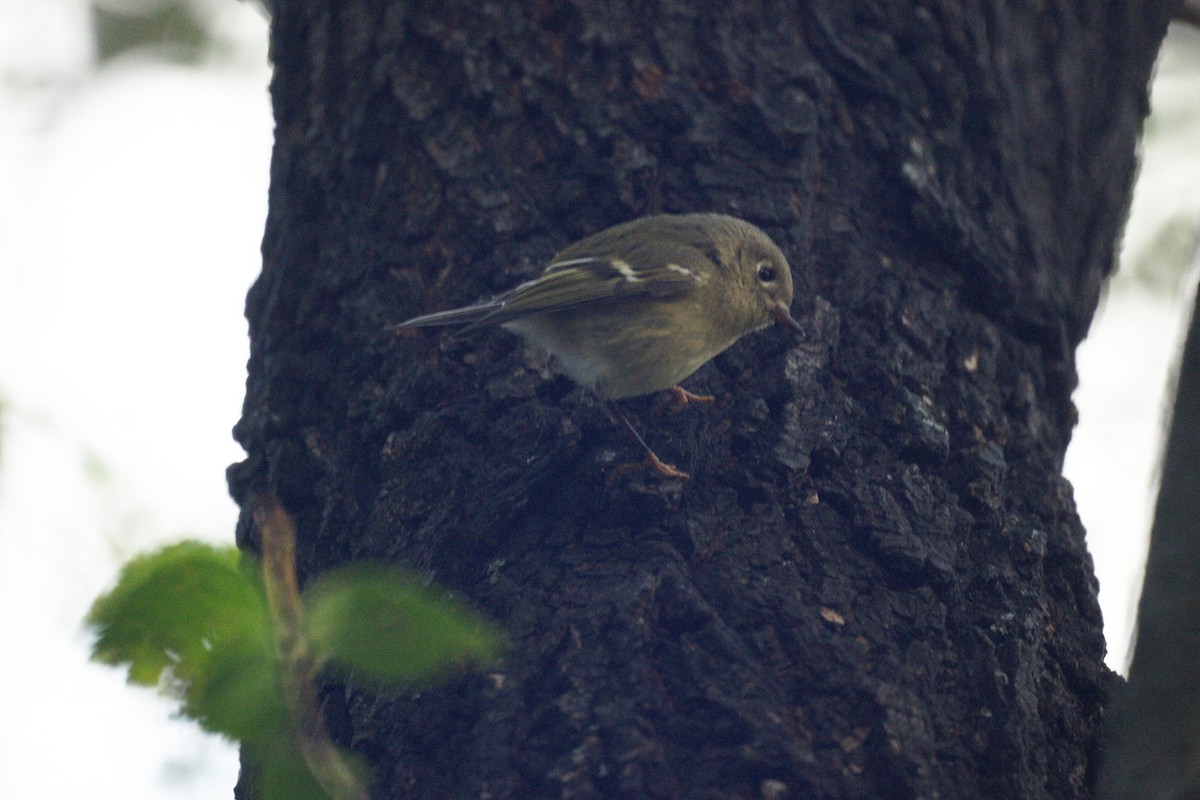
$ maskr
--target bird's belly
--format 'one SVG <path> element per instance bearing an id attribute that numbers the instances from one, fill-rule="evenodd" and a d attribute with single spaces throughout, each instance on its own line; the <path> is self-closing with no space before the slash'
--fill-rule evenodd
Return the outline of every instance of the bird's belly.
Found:
<path id="1" fill-rule="evenodd" d="M 675 386 L 728 346 L 731 342 L 714 347 L 709 343 L 680 336 L 678 331 L 654 327 L 632 335 L 625 320 L 614 320 L 611 329 L 593 316 L 587 323 L 587 329 L 581 329 L 577 318 L 567 319 L 559 315 L 538 315 L 511 321 L 504 326 L 553 355 L 565 373 L 577 383 L 593 388 L 603 397 L 617 399 L 655 393 Z"/>

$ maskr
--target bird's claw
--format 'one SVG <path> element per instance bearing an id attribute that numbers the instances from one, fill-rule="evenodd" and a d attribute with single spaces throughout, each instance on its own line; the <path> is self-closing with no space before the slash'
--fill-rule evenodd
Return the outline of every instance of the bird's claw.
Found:
<path id="1" fill-rule="evenodd" d="M 651 470 L 665 478 L 686 481 L 690 479 L 690 475 L 671 464 L 662 461 L 651 451 L 647 451 L 645 460 L 638 462 L 632 462 L 621 465 L 613 469 L 608 480 L 610 484 L 622 475 L 639 470 Z"/>
<path id="2" fill-rule="evenodd" d="M 671 399 L 664 405 L 656 409 L 656 414 L 665 411 L 673 415 L 681 412 L 690 402 L 703 403 L 711 403 L 715 401 L 715 397 L 711 395 L 701 395 L 693 393 L 679 386 L 675 386 L 667 390 L 671 395 Z"/>

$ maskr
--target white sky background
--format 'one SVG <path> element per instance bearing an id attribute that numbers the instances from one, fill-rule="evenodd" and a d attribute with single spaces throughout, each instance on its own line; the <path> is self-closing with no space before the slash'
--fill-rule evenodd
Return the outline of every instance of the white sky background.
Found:
<path id="1" fill-rule="evenodd" d="M 231 797 L 238 767 L 235 748 L 185 722 L 170 720 L 174 706 L 151 692 L 125 686 L 121 672 L 91 664 L 80 620 L 130 554 L 188 536 L 230 544 L 237 512 L 225 489 L 224 468 L 244 456 L 229 434 L 240 413 L 248 348 L 243 299 L 259 267 L 271 141 L 265 19 L 253 5 L 229 0 L 211 3 L 220 48 L 204 64 L 183 66 L 151 55 L 127 56 L 94 70 L 86 0 L 0 0 L 0 493 L 0 798 L 30 800 L 71 798 L 183 800 Z"/>
<path id="2" fill-rule="evenodd" d="M 235 750 L 186 723 L 170 721 L 171 705 L 148 691 L 127 687 L 119 671 L 91 665 L 79 621 L 130 554 L 187 536 L 230 543 L 236 511 L 225 490 L 224 468 L 243 456 L 228 432 L 239 415 L 248 349 L 242 302 L 259 265 L 271 140 L 265 20 L 249 2 L 211 2 L 220 48 L 201 65 L 180 66 L 149 56 L 129 56 L 94 70 L 85 0 L 0 0 L 0 651 L 0 798 L 35 800 L 69 797 L 133 800 L 230 797 L 237 770 Z M 1123 669 L 1149 510 L 1167 366 L 1179 344 L 1179 315 L 1192 285 L 1170 277 L 1146 277 L 1139 268 L 1118 280 L 1080 357 L 1083 385 L 1077 396 L 1082 421 L 1067 462 L 1096 561 L 1110 640 L 1110 666 Z M 1193 29 L 1174 32 L 1189 43 L 1162 65 L 1155 101 L 1167 119 L 1154 128 L 1126 246 L 1142 261 L 1158 260 L 1148 242 L 1167 212 L 1185 210 L 1187 233 L 1200 227 L 1200 38 Z"/>
<path id="3" fill-rule="evenodd" d="M 1140 174 L 1123 242 L 1121 270 L 1107 287 L 1107 294 L 1088 337 L 1077 351 L 1080 385 L 1074 396 L 1080 418 L 1063 471 L 1072 482 L 1098 575 L 1108 649 L 1107 665 L 1126 674 L 1157 484 L 1164 426 L 1163 410 L 1173 399 L 1173 377 L 1195 291 L 1200 246 L 1200 32 L 1194 27 L 1173 24 L 1156 69 L 1152 95 L 1152 115 L 1146 126 Z"/>

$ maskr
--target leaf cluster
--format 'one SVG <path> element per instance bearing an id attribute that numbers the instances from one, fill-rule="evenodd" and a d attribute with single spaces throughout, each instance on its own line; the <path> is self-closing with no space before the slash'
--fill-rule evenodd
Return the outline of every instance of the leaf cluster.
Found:
<path id="1" fill-rule="evenodd" d="M 178 699 L 182 716 L 195 720 L 204 730 L 240 741 L 259 771 L 260 788 L 265 798 L 322 798 L 329 792 L 315 775 L 304 721 L 317 712 L 309 707 L 313 672 L 325 665 L 345 676 L 383 691 L 428 683 L 464 663 L 484 664 L 497 658 L 501 645 L 498 633 L 465 607 L 408 575 L 381 564 L 358 562 L 321 575 L 303 595 L 302 647 L 281 642 L 281 629 L 272 615 L 258 560 L 237 550 L 187 540 L 135 558 L 124 567 L 114 588 L 96 600 L 85 621 L 96 635 L 92 658 L 105 664 L 127 667 L 130 683 L 158 687 Z M 311 653 L 311 665 L 289 664 L 289 653 Z M 362 770 L 351 757 L 338 755 L 357 772 Z"/>

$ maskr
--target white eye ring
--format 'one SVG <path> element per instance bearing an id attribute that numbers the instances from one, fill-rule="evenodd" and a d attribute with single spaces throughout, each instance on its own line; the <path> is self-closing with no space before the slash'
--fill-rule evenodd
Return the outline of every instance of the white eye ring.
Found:
<path id="1" fill-rule="evenodd" d="M 760 281 L 764 283 L 771 283 L 775 281 L 777 277 L 776 269 L 768 262 L 764 261 L 757 264 L 757 276 Z"/>

